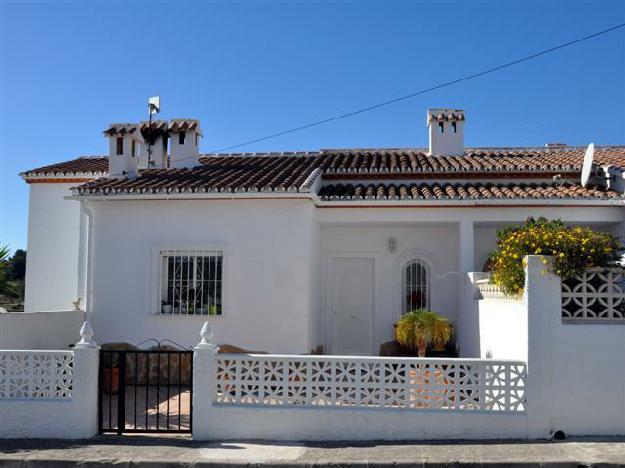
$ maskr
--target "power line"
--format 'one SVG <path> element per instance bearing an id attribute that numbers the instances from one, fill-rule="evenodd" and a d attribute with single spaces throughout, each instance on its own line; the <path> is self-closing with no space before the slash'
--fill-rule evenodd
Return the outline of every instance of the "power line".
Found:
<path id="1" fill-rule="evenodd" d="M 306 129 L 328 123 L 333 121 L 347 118 L 386 106 L 424 94 L 439 89 L 447 87 L 492 73 L 536 58 L 593 38 L 595 38 L 621 28 L 625 27 L 625 22 L 617 25 L 574 40 L 569 41 L 561 44 L 515 60 L 507 62 L 498 66 L 470 75 L 465 76 L 405 95 L 335 116 L 316 121 L 286 130 L 275 133 L 211 151 L 211 153 L 217 153 L 249 145 Z"/>

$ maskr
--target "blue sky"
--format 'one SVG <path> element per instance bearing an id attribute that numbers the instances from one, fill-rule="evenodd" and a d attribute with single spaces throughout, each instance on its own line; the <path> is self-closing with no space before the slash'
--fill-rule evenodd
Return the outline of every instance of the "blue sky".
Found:
<path id="1" fill-rule="evenodd" d="M 625 1 L 563 2 L 243 2 L 1 2 L 0 179 L 0 241 L 14 248 L 26 248 L 28 186 L 17 176 L 20 171 L 82 155 L 106 154 L 106 142 L 100 133 L 109 122 L 144 120 L 147 96 L 161 95 L 164 118 L 187 117 L 200 118 L 204 135 L 201 150 L 206 152 L 396 97 L 493 66 L 625 21 Z M 468 146 L 543 145 L 547 142 L 625 144 L 625 28 L 612 33 L 490 75 L 357 116 L 242 148 L 246 151 L 293 150 L 346 147 L 426 147 L 425 114 L 427 107 L 458 107 L 467 110 L 465 141 Z"/>

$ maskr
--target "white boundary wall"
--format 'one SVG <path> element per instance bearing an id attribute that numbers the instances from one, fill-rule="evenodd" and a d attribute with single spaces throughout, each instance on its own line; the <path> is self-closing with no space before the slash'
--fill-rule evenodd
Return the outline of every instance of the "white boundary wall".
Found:
<path id="1" fill-rule="evenodd" d="M 66 438 L 70 439 L 89 438 L 97 434 L 98 369 L 99 361 L 99 347 L 77 347 L 73 350 L 63 352 L 10 350 L 0 351 L 4 356 L 12 355 L 11 364 L 4 363 L 10 368 L 0 382 L 0 438 Z M 63 356 L 73 359 L 71 393 L 58 391 L 54 373 L 55 367 L 45 369 L 48 364 L 56 365 L 51 356 Z M 33 365 L 32 355 L 43 365 Z M 18 368 L 25 363 L 26 367 Z"/>
<path id="2" fill-rule="evenodd" d="M 560 430 L 572 435 L 625 435 L 625 324 L 617 322 L 606 324 L 580 323 L 563 323 L 561 317 L 561 282 L 559 277 L 547 271 L 541 256 L 531 256 L 527 258 L 526 281 L 526 300 L 529 319 L 528 375 L 527 398 L 532 434 Z"/>
<path id="3" fill-rule="evenodd" d="M 625 324 L 562 323 L 560 278 L 549 272 L 540 256 L 526 257 L 526 283 L 524 301 L 474 301 L 473 305 L 479 319 L 492 322 L 479 326 L 478 346 L 491 346 L 492 355 L 508 353 L 519 359 L 527 352 L 527 375 L 524 388 L 526 403 L 524 413 L 432 409 L 306 406 L 270 404 L 215 404 L 218 382 L 214 347 L 204 340 L 195 350 L 193 435 L 199 440 L 250 439 L 299 440 L 435 439 L 440 438 L 484 439 L 493 438 L 547 438 L 560 430 L 570 435 L 625 435 Z M 235 385 L 239 385 L 243 370 L 238 370 Z M 252 388 L 250 393 L 254 399 L 257 391 Z"/>
<path id="4" fill-rule="evenodd" d="M 250 387 L 242 381 L 243 373 L 258 368 L 257 361 L 269 360 L 271 368 L 276 362 L 299 361 L 330 361 L 333 368 L 343 364 L 347 373 L 341 373 L 343 383 L 337 383 L 339 371 L 335 369 L 326 385 L 336 388 L 326 393 L 338 393 L 338 387 L 349 387 L 348 393 L 358 395 L 370 387 L 379 388 L 379 382 L 372 384 L 373 374 L 364 379 L 352 378 L 353 365 L 410 365 L 439 365 L 436 360 L 422 359 L 339 357 L 248 355 L 216 355 L 216 347 L 202 343 L 195 348 L 194 358 L 193 437 L 197 440 L 256 439 L 271 440 L 393 440 L 451 438 L 474 439 L 527 437 L 527 415 L 523 410 L 507 411 L 452 409 L 426 409 L 406 406 L 406 401 L 400 402 L 396 408 L 372 408 L 356 403 L 349 407 L 300 406 L 291 404 L 286 389 L 294 385 L 304 384 L 304 380 L 293 379 L 288 374 L 287 366 L 283 366 L 285 378 L 275 386 L 264 377 L 252 385 L 251 394 L 267 392 L 269 388 L 284 385 L 284 391 L 272 402 L 264 405 L 248 404 L 225 404 L 216 402 L 218 385 L 228 385 L 228 379 L 218 381 L 217 361 L 239 360 L 250 366 L 245 370 L 239 367 L 235 370 L 232 391 L 241 402 L 248 398 L 241 398 L 241 387 Z M 485 365 L 498 365 L 496 361 L 451 359 L 440 363 L 447 365 L 454 363 L 481 368 Z M 423 404 L 435 406 L 436 397 L 430 394 Z M 478 392 L 478 385 L 483 385 L 484 371 L 478 371 L 482 379 L 480 384 L 475 380 L 474 394 Z M 451 392 L 451 400 L 461 392 L 455 387 Z M 311 378 L 309 365 L 303 372 Z M 437 387 L 441 382 L 419 387 Z M 462 375 L 456 370 L 456 378 Z"/>
<path id="5" fill-rule="evenodd" d="M 57 350 L 68 349 L 69 345 L 73 344 L 85 317 L 84 311 L 60 311 L 56 312 L 12 312 L 0 313 L 0 350 L 6 349 L 21 350 L 31 349 L 44 350 Z"/>

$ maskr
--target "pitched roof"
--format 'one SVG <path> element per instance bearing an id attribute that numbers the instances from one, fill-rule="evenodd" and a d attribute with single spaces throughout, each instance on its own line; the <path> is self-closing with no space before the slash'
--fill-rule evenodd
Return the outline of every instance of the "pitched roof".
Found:
<path id="1" fill-rule="evenodd" d="M 75 159 L 59 163 L 44 166 L 23 172 L 21 176 L 25 178 L 37 176 L 83 176 L 104 175 L 108 173 L 108 157 L 102 156 L 83 156 Z"/>
<path id="2" fill-rule="evenodd" d="M 352 174 L 445 174 L 458 173 L 463 175 L 468 173 L 535 172 L 545 172 L 576 173 L 581 169 L 585 148 L 581 147 L 543 148 L 479 148 L 467 149 L 464 156 L 429 156 L 425 149 L 368 149 L 322 150 L 318 152 L 293 152 L 206 154 L 201 157 L 200 161 L 205 164 L 215 157 L 284 157 L 319 156 L 319 166 L 325 174 L 337 175 Z M 56 175 L 82 173 L 107 173 L 108 159 L 104 155 L 95 157 L 83 157 L 26 171 L 24 175 L 39 174 Z M 625 146 L 596 147 L 595 160 L 599 165 L 612 165 L 625 169 Z"/>
<path id="3" fill-rule="evenodd" d="M 424 149 L 369 149 L 323 150 L 319 152 L 269 153 L 237 153 L 226 155 L 203 155 L 200 159 L 201 165 L 192 169 L 157 169 L 143 170 L 133 179 L 100 177 L 76 188 L 75 193 L 82 195 L 90 194 L 212 192 L 309 192 L 314 182 L 321 178 L 327 184 L 320 193 L 323 200 L 394 199 L 512 199 L 533 198 L 606 199 L 620 197 L 617 193 L 583 188 L 574 184 L 552 184 L 551 176 L 562 173 L 563 179 L 577 178 L 581 169 L 585 148 L 481 148 L 467 149 L 464 156 L 429 156 Z M 62 163 L 46 166 L 23 173 L 24 178 L 49 175 L 60 176 L 82 175 L 105 176 L 108 168 L 107 157 L 84 157 Z M 610 165 L 625 169 L 625 146 L 597 147 L 594 160 L 601 166 Z M 488 184 L 484 179 L 491 181 L 500 178 L 546 179 L 543 184 Z M 465 179 L 459 184 L 450 183 L 449 179 Z M 397 183 L 397 179 L 413 179 L 405 184 Z M 385 179 L 394 179 L 394 183 L 383 184 Z"/>
<path id="4" fill-rule="evenodd" d="M 560 184 L 550 183 L 504 183 L 500 184 L 462 183 L 453 184 L 449 183 L 417 184 L 388 184 L 379 183 L 375 184 L 334 184 L 323 186 L 318 195 L 322 200 L 331 201 L 394 200 L 475 200 L 484 199 L 488 200 L 499 199 L 611 199 L 622 198 L 620 193 L 613 191 L 604 191 L 592 188 L 584 188 L 577 184 L 565 183 Z"/>
<path id="5" fill-rule="evenodd" d="M 313 156 L 288 157 L 276 156 L 266 156 L 264 157 L 212 157 L 203 159 L 202 165 L 191 169 L 153 169 L 141 171 L 140 175 L 134 179 L 122 178 L 100 178 L 79 186 L 76 190 L 80 195 L 91 194 L 141 193 L 219 192 L 308 192 L 319 171 L 315 171 L 317 164 L 317 158 Z"/>
<path id="6" fill-rule="evenodd" d="M 542 148 L 467 148 L 463 156 L 432 156 L 427 154 L 427 150 L 417 149 L 368 149 L 324 150 L 321 164 L 324 174 L 408 174 L 453 174 L 464 175 L 468 173 L 508 173 L 512 172 L 577 173 L 581 170 L 586 147 L 576 147 L 554 148 L 540 147 Z M 595 153 L 595 162 L 600 165 L 614 165 L 625 168 L 625 145 L 612 147 L 597 147 Z"/>

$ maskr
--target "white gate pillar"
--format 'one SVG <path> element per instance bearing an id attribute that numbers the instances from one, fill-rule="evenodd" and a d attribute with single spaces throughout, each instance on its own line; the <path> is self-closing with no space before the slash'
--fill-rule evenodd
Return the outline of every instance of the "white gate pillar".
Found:
<path id="1" fill-rule="evenodd" d="M 74 376 L 72 398 L 72 404 L 77 411 L 75 422 L 72 432 L 83 438 L 94 437 L 98 432 L 98 388 L 99 354 L 100 348 L 93 339 L 93 331 L 89 322 L 85 321 L 80 330 L 81 340 L 74 346 Z"/>
<path id="2" fill-rule="evenodd" d="M 553 399 L 558 397 L 553 393 L 552 374 L 555 363 L 553 354 L 554 338 L 554 331 L 558 326 L 561 319 L 561 287 L 560 278 L 552 272 L 549 263 L 545 264 L 542 256 L 528 256 L 523 260 L 526 261 L 524 294 L 528 312 L 528 358 L 526 386 L 526 392 L 528 423 L 528 434 L 530 438 L 542 438 L 549 437 L 553 431 L 559 428 L 554 427 L 553 414 Z"/>
<path id="3" fill-rule="evenodd" d="M 194 347 L 193 362 L 193 384 L 192 407 L 193 414 L 192 425 L 192 438 L 197 439 L 204 440 L 209 428 L 209 424 L 217 424 L 216 420 L 211 421 L 209 417 L 216 393 L 216 355 L 219 347 L 212 343 L 214 331 L 207 320 L 200 331 L 201 341 Z"/>

